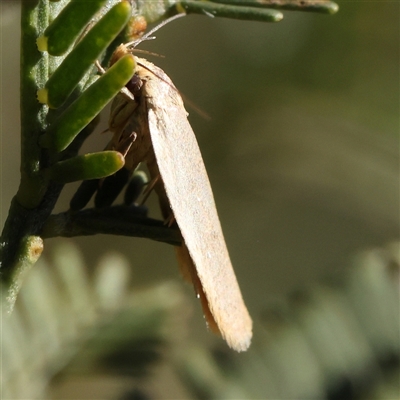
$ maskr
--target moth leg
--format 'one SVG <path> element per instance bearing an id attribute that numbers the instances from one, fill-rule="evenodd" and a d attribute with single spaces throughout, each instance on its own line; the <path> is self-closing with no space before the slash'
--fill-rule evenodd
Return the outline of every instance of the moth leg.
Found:
<path id="1" fill-rule="evenodd" d="M 147 163 L 147 166 L 149 170 L 150 175 L 152 179 L 152 185 L 148 190 L 155 190 L 157 194 L 159 199 L 159 203 L 163 218 L 166 225 L 170 227 L 175 222 L 175 218 L 168 199 L 164 186 L 155 158 L 151 158 Z"/>
<path id="2" fill-rule="evenodd" d="M 141 202 L 140 201 L 140 206 L 144 205 L 153 190 L 156 186 L 161 181 L 161 177 L 159 173 L 158 175 L 149 182 L 146 188 L 143 193 L 144 196 Z M 169 212 L 165 218 L 166 211 L 163 212 L 164 220 L 164 224 L 170 227 L 175 223 L 175 217 L 171 209 L 169 209 Z M 160 203 L 160 205 L 162 209 L 167 209 L 167 208 L 164 204 L 162 207 Z"/>
<path id="3" fill-rule="evenodd" d="M 175 221 L 175 217 L 172 211 L 171 212 L 171 213 L 167 219 L 165 219 L 164 224 L 168 226 L 169 227 L 170 227 L 174 224 L 176 220 Z"/>
<path id="4" fill-rule="evenodd" d="M 103 68 L 98 60 L 96 60 L 95 63 L 95 65 L 99 73 L 102 75 L 106 72 L 104 68 Z"/>
<path id="5" fill-rule="evenodd" d="M 127 137 L 123 138 L 124 139 L 120 141 L 115 149 L 117 151 L 121 153 L 124 157 L 125 158 L 129 151 L 133 143 L 136 139 L 137 138 L 137 134 L 135 132 L 131 132 Z"/>

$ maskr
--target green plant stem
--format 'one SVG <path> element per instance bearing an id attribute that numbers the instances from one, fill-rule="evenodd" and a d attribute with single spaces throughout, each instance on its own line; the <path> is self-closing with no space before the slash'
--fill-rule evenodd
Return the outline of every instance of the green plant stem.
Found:
<path id="1" fill-rule="evenodd" d="M 64 185 L 49 182 L 43 172 L 50 162 L 48 155 L 39 145 L 39 136 L 47 129 L 47 121 L 48 107 L 40 104 L 35 96 L 39 86 L 44 86 L 48 78 L 50 62 L 47 55 L 39 52 L 36 45 L 36 40 L 44 31 L 48 25 L 51 9 L 55 7 L 62 7 L 63 0 L 56 5 L 49 5 L 48 0 L 27 0 L 21 2 L 21 29 L 23 33 L 21 41 L 21 83 L 20 87 L 21 95 L 21 176 L 20 185 L 17 193 L 13 198 L 0 240 L 0 279 L 7 284 L 11 284 L 14 277 L 18 275 L 18 269 L 22 264 L 26 270 L 30 259 L 32 264 L 36 261 L 34 257 L 28 257 L 32 252 L 30 246 L 33 240 L 26 240 L 38 234 L 46 220 L 50 215 Z M 97 123 L 93 122 L 79 135 L 69 149 L 60 156 L 61 159 L 74 156 L 77 152 L 85 137 L 93 130 Z"/>
<path id="2" fill-rule="evenodd" d="M 26 254 L 30 254 L 30 248 L 23 246 L 24 243 L 29 244 L 30 242 L 25 240 L 28 237 L 38 235 L 44 222 L 49 216 L 60 194 L 63 185 L 53 183 L 48 186 L 42 202 L 35 209 L 30 209 L 23 207 L 15 196 L 12 201 L 7 219 L 4 226 L 1 239 L 1 254 L 0 277 L 6 283 L 11 283 L 15 273 L 19 273 L 15 269 L 16 265 L 20 265 L 24 259 L 24 268 L 26 268 Z M 32 264 L 37 260 L 32 259 Z"/>
<path id="3" fill-rule="evenodd" d="M 44 29 L 49 18 L 49 7 L 47 1 L 40 0 L 38 1 L 22 1 L 21 6 L 21 25 L 23 34 L 21 44 L 21 178 L 19 189 L 11 204 L 8 217 L 3 230 L 1 240 L 1 259 L 0 270 L 2 279 L 9 283 L 13 271 L 12 266 L 20 264 L 25 255 L 29 253 L 29 249 L 21 245 L 28 242 L 25 238 L 35 234 L 40 220 L 45 213 L 46 217 L 50 212 L 47 208 L 50 204 L 54 205 L 54 195 L 45 201 L 43 200 L 46 192 L 59 192 L 59 188 L 49 188 L 40 171 L 40 166 L 42 162 L 42 153 L 38 143 L 38 137 L 45 127 L 45 120 L 47 113 L 47 107 L 39 104 L 36 99 L 37 82 L 45 82 L 47 75 L 47 61 L 37 50 L 35 42 L 40 29 Z"/>
<path id="4" fill-rule="evenodd" d="M 143 211 L 140 207 L 130 206 L 115 206 L 102 209 L 88 209 L 77 212 L 66 212 L 50 216 L 40 233 L 41 238 L 85 236 L 99 234 L 107 234 L 136 237 L 146 238 L 178 246 L 182 244 L 181 234 L 177 228 L 170 228 L 165 225 L 163 221 L 149 218 L 143 215 Z"/>
<path id="5" fill-rule="evenodd" d="M 21 110 L 21 180 L 16 199 L 24 208 L 31 209 L 37 207 L 42 201 L 46 188 L 40 169 L 42 158 L 41 150 L 38 144 L 38 138 L 45 129 L 48 108 L 38 103 L 36 96 L 38 85 L 46 82 L 48 73 L 47 66 L 47 56 L 43 56 L 37 49 L 36 40 L 40 29 L 44 29 L 49 18 L 48 1 L 41 0 L 37 1 L 21 1 L 21 28 L 23 33 L 21 40 L 21 84 L 20 88 L 21 92 L 20 106 Z"/>
<path id="6" fill-rule="evenodd" d="M 32 208 L 28 208 L 21 204 L 16 195 L 13 199 L 10 207 L 8 216 L 3 229 L 0 245 L 0 279 L 7 283 L 11 283 L 15 271 L 16 266 L 21 265 L 21 259 L 26 260 L 25 254 L 29 253 L 29 249 L 24 248 L 23 243 L 27 243 L 25 238 L 34 235 L 38 235 L 41 230 L 43 225 L 49 217 L 56 203 L 64 185 L 59 183 L 50 182 L 45 185 L 45 193 L 41 202 L 37 207 Z M 76 155 L 83 142 L 90 134 L 98 123 L 97 117 L 76 137 L 74 141 L 62 154 L 60 159 L 68 159 Z"/>

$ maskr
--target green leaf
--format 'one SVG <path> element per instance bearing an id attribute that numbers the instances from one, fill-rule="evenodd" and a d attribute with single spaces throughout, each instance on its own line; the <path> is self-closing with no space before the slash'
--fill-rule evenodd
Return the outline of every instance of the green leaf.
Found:
<path id="1" fill-rule="evenodd" d="M 123 167 L 125 162 L 122 154 L 116 151 L 101 151 L 103 152 L 92 153 L 78 156 L 56 163 L 46 171 L 49 179 L 60 183 L 66 183 L 84 180 L 99 179 L 113 174 Z"/>
<path id="2" fill-rule="evenodd" d="M 333 14 L 337 12 L 339 7 L 336 3 L 326 0 L 215 0 L 211 1 L 197 0 L 148 0 L 148 1 L 138 1 L 138 14 L 144 16 L 148 23 L 164 20 L 169 16 L 181 13 L 191 13 L 215 17 L 221 17 L 242 20 L 250 20 L 266 22 L 275 22 L 279 21 L 283 18 L 283 14 L 270 9 L 277 9 L 299 11 L 307 11 Z"/>
<path id="3" fill-rule="evenodd" d="M 249 20 L 267 22 L 277 22 L 283 19 L 283 15 L 281 12 L 271 9 L 262 9 L 254 7 L 240 6 L 225 4 L 219 4 L 207 1 L 189 0 L 178 3 L 176 7 L 178 11 L 182 9 L 188 14 L 192 13 L 197 14 L 210 15 L 214 17 L 220 17 L 244 20 Z"/>
<path id="4" fill-rule="evenodd" d="M 122 168 L 115 174 L 104 179 L 101 185 L 98 189 L 94 201 L 95 207 L 98 208 L 108 207 L 112 205 L 122 190 L 126 185 L 129 179 L 131 174 L 131 170 L 127 168 Z"/>
<path id="5" fill-rule="evenodd" d="M 140 170 L 135 172 L 126 189 L 124 197 L 124 205 L 130 205 L 137 201 L 137 200 L 142 193 L 145 186 L 148 184 L 149 180 L 145 172 Z"/>
<path id="6" fill-rule="evenodd" d="M 88 125 L 113 97 L 120 91 L 133 75 L 135 68 L 135 62 L 134 58 L 131 54 L 127 54 L 119 60 L 111 67 L 76 100 L 72 103 L 50 127 L 45 134 L 41 136 L 40 141 L 41 146 L 46 147 L 55 152 L 59 152 L 65 149 L 74 139 L 84 127 Z"/>
<path id="7" fill-rule="evenodd" d="M 124 1 L 116 5 L 91 29 L 68 55 L 46 83 L 45 88 L 38 91 L 38 100 L 52 108 L 58 108 L 63 104 L 86 73 L 90 69 L 101 54 L 105 50 L 124 27 L 128 21 L 131 14 L 131 7 L 128 2 Z"/>
<path id="8" fill-rule="evenodd" d="M 63 9 L 57 17 L 45 31 L 43 36 L 39 37 L 37 41 L 38 47 L 40 51 L 47 51 L 50 55 L 59 56 L 65 53 L 75 41 L 92 18 L 108 0 L 71 0 L 69 4 Z"/>
<path id="9" fill-rule="evenodd" d="M 271 8 L 287 10 L 298 11 L 307 11 L 325 13 L 329 14 L 333 14 L 337 12 L 339 8 L 337 4 L 331 1 L 319 0 L 248 0 L 213 0 L 213 2 L 223 4 L 228 4 L 234 6 L 242 6 L 258 8 Z"/>
<path id="10" fill-rule="evenodd" d="M 86 180 L 81 183 L 76 192 L 73 196 L 70 201 L 70 209 L 73 211 L 78 211 L 84 208 L 88 203 L 92 197 L 99 187 L 99 179 L 94 179 L 92 180 Z"/>

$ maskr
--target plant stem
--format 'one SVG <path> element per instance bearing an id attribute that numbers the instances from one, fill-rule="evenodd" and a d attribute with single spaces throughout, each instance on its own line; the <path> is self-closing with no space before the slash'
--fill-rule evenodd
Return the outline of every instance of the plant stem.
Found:
<path id="1" fill-rule="evenodd" d="M 168 228 L 163 221 L 152 219 L 145 216 L 143 207 L 127 206 L 114 206 L 103 209 L 88 209 L 77 212 L 65 212 L 55 215 L 49 217 L 40 234 L 42 238 L 83 236 L 99 234 L 107 234 L 147 238 L 179 246 L 183 242 L 178 228 Z"/>
<path id="2" fill-rule="evenodd" d="M 30 263 L 35 263 L 37 258 L 28 255 L 38 253 L 30 248 L 35 241 L 27 238 L 35 237 L 50 214 L 64 185 L 54 183 L 50 183 L 46 180 L 42 171 L 49 163 L 48 156 L 38 144 L 39 136 L 46 130 L 48 107 L 40 104 L 37 100 L 36 95 L 38 88 L 44 86 L 48 78 L 48 69 L 49 63 L 47 54 L 39 53 L 36 44 L 36 39 L 48 26 L 52 5 L 46 0 L 23 0 L 21 4 L 21 61 L 20 86 L 21 98 L 20 102 L 21 114 L 21 177 L 19 189 L 12 201 L 7 219 L 3 229 L 0 245 L 0 278 L 9 284 L 18 272 L 18 266 L 24 265 L 25 270 Z M 58 7 L 63 6 L 59 2 Z"/>

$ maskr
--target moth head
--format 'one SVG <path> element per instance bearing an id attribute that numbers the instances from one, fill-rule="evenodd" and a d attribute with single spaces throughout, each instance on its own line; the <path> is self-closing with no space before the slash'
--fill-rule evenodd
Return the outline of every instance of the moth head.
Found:
<path id="1" fill-rule="evenodd" d="M 143 81 L 138 74 L 139 73 L 135 73 L 129 81 L 125 86 L 133 95 L 135 99 L 139 98 L 141 94 L 141 90 L 143 86 Z"/>
<path id="2" fill-rule="evenodd" d="M 113 53 L 110 59 L 109 65 L 110 67 L 121 58 L 125 55 L 129 53 L 131 53 L 131 51 L 127 45 L 126 44 L 122 44 L 118 46 Z"/>

